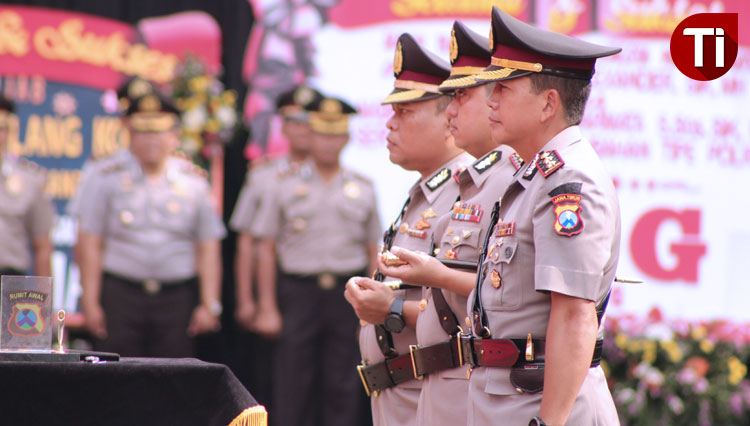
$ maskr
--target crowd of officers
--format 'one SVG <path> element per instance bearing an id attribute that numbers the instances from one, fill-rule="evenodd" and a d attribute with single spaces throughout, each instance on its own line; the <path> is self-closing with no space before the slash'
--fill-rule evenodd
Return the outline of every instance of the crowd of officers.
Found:
<path id="1" fill-rule="evenodd" d="M 235 264 L 236 322 L 276 341 L 272 356 L 272 426 L 361 425 L 366 392 L 374 425 L 617 425 L 618 417 L 600 365 L 602 321 L 617 264 L 620 233 L 619 208 L 613 184 L 579 127 L 590 90 L 596 59 L 618 53 L 620 49 L 593 44 L 525 24 L 494 7 L 489 40 L 456 21 L 451 32 L 449 63 L 425 49 L 407 32 L 398 39 L 393 63 L 394 89 L 382 102 L 392 108 L 387 143 L 391 162 L 420 175 L 384 233 L 379 221 L 374 187 L 368 179 L 340 165 L 340 155 L 349 139 L 349 117 L 357 111 L 346 102 L 301 85 L 281 94 L 276 105 L 289 146 L 288 155 L 255 164 L 249 172 L 229 224 L 238 234 Z M 129 356 L 192 356 L 193 336 L 217 330 L 221 313 L 219 241 L 227 234 L 213 204 L 206 176 L 188 161 L 172 155 L 178 143 L 178 111 L 148 83 L 136 79 L 118 94 L 131 138 L 129 149 L 87 165 L 69 211 L 79 222 L 76 259 L 80 265 L 86 328 L 96 337 L 96 348 Z M 36 275 L 48 275 L 52 205 L 42 194 L 44 176 L 33 164 L 11 157 L 4 148 L 10 103 L 0 103 L 2 237 L 2 273 L 21 273 L 32 267 L 26 244 L 33 247 Z M 18 247 L 8 242 L 26 238 Z"/>

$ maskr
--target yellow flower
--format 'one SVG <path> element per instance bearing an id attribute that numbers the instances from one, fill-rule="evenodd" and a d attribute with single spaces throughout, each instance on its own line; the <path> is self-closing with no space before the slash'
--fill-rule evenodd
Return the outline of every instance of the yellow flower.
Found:
<path id="1" fill-rule="evenodd" d="M 739 384 L 745 377 L 747 373 L 747 367 L 736 357 L 733 356 L 728 359 L 729 373 L 729 380 L 730 384 L 735 385 Z"/>
<path id="2" fill-rule="evenodd" d="M 221 128 L 220 127 L 220 123 L 214 118 L 210 118 L 206 123 L 204 128 L 206 132 L 210 133 L 214 133 L 218 132 Z"/>
<path id="3" fill-rule="evenodd" d="M 700 326 L 693 328 L 691 332 L 691 335 L 694 340 L 701 340 L 705 338 L 707 334 L 707 329 L 703 326 Z"/>
<path id="4" fill-rule="evenodd" d="M 189 80 L 188 85 L 189 89 L 193 92 L 200 92 L 205 91 L 208 87 L 210 83 L 210 79 L 206 76 L 197 76 Z"/>
<path id="5" fill-rule="evenodd" d="M 653 364 L 656 358 L 657 352 L 657 347 L 655 341 L 646 341 L 644 345 L 644 350 L 642 358 L 643 361 L 649 364 Z"/>
<path id="6" fill-rule="evenodd" d="M 221 98 L 222 96 L 222 101 L 226 104 L 233 106 L 236 104 L 236 97 L 237 97 L 236 93 L 232 90 L 227 90 L 222 93 Z"/>
<path id="7" fill-rule="evenodd" d="M 678 345 L 674 340 L 661 340 L 660 344 L 662 348 L 667 354 L 672 362 L 676 363 L 682 360 L 683 354 Z"/>
<path id="8" fill-rule="evenodd" d="M 628 342 L 628 337 L 623 333 L 618 333 L 615 337 L 614 341 L 616 346 L 621 349 L 625 349 Z"/>
<path id="9" fill-rule="evenodd" d="M 700 346 L 701 350 L 705 353 L 711 353 L 714 348 L 714 343 L 707 339 L 703 339 L 702 341 L 701 339 Z"/>

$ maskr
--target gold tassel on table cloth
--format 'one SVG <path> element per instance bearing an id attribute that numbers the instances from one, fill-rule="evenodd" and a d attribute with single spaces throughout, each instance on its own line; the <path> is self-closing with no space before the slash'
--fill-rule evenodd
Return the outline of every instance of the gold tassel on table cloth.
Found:
<path id="1" fill-rule="evenodd" d="M 267 426 L 267 412 L 264 406 L 260 405 L 256 405 L 246 409 L 237 416 L 228 426 Z"/>

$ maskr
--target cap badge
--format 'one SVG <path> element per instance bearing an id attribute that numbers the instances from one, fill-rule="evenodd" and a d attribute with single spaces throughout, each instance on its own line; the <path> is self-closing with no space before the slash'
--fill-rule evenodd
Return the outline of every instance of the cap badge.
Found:
<path id="1" fill-rule="evenodd" d="M 310 88 L 306 87 L 299 87 L 294 93 L 294 103 L 301 106 L 305 106 L 311 102 L 314 98 L 314 94 Z"/>
<path id="2" fill-rule="evenodd" d="M 455 29 L 452 29 L 451 34 L 450 46 L 449 51 L 451 64 L 452 62 L 453 64 L 458 57 L 458 47 L 456 38 L 455 33 Z"/>
<path id="3" fill-rule="evenodd" d="M 403 64 L 403 58 L 402 45 L 400 41 L 397 43 L 396 50 L 393 65 L 393 70 L 395 75 L 397 76 L 401 73 Z"/>
<path id="4" fill-rule="evenodd" d="M 142 112 L 155 112 L 161 110 L 161 103 L 157 97 L 153 95 L 147 95 L 140 100 L 138 104 L 138 110 Z"/>

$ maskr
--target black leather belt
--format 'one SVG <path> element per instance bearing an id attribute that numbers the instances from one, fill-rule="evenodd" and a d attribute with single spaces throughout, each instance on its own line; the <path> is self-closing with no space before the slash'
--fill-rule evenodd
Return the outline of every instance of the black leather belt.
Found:
<path id="1" fill-rule="evenodd" d="M 410 345 L 410 354 L 414 377 L 418 377 L 461 366 L 462 364 L 460 350 L 456 337 L 451 339 L 432 345 L 423 347 L 419 347 L 415 345 Z"/>
<path id="2" fill-rule="evenodd" d="M 412 368 L 411 355 L 402 355 L 396 357 L 388 358 L 375 364 L 369 365 L 364 364 L 356 366 L 366 392 L 369 397 L 372 394 L 378 395 L 379 391 L 404 383 L 415 378 Z"/>
<path id="3" fill-rule="evenodd" d="M 144 280 L 136 280 L 124 277 L 113 273 L 105 272 L 103 277 L 119 282 L 138 287 L 145 293 L 149 295 L 156 295 L 166 290 L 180 288 L 183 286 L 197 284 L 197 277 L 192 277 L 187 279 L 175 280 L 166 280 L 162 281 L 150 279 Z"/>
<path id="4" fill-rule="evenodd" d="M 317 283 L 318 287 L 324 290 L 331 290 L 339 286 L 344 286 L 350 277 L 355 276 L 362 276 L 365 272 L 363 269 L 349 273 L 328 273 L 326 272 L 318 274 L 292 274 L 281 271 L 282 275 L 288 278 L 301 281 L 308 281 Z"/>
<path id="5" fill-rule="evenodd" d="M 479 366 L 502 367 L 522 367 L 528 364 L 543 362 L 545 353 L 545 341 L 537 339 L 482 339 L 467 335 L 460 335 L 461 363 L 469 363 L 472 367 Z M 592 358 L 591 367 L 600 365 L 603 340 L 597 340 Z"/>

